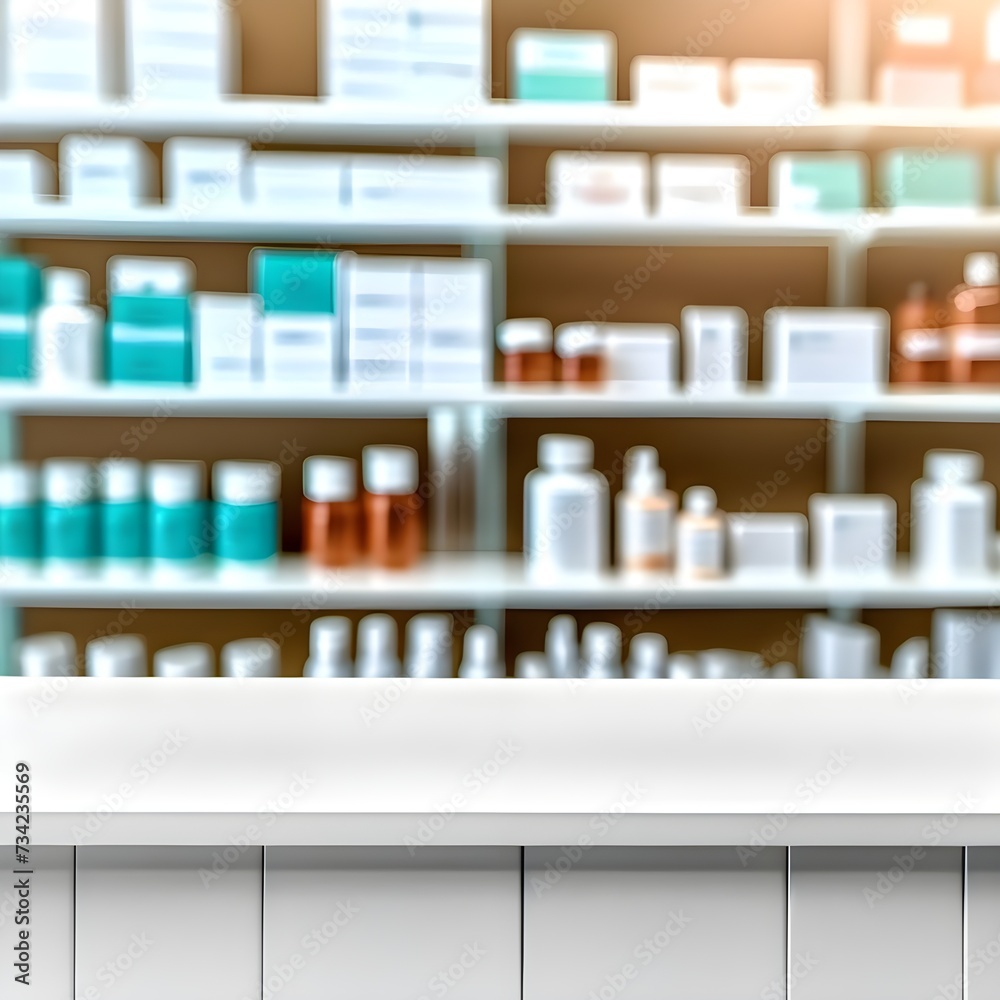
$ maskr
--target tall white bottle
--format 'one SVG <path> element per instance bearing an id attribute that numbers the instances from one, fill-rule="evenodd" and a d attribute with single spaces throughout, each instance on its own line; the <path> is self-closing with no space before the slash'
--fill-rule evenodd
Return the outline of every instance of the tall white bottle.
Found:
<path id="1" fill-rule="evenodd" d="M 717 508 L 717 497 L 712 489 L 705 487 L 691 487 L 684 493 L 682 510 L 677 520 L 677 538 L 676 571 L 680 579 L 714 579 L 722 576 L 725 569 L 725 548 L 726 526 L 725 518 Z"/>
<path id="2" fill-rule="evenodd" d="M 675 525 L 678 503 L 677 494 L 666 489 L 666 474 L 659 464 L 658 451 L 652 447 L 632 447 L 625 455 L 624 488 L 616 498 L 616 556 L 619 567 L 631 571 L 652 571 L 669 569 L 673 566 L 675 547 Z"/>
<path id="3" fill-rule="evenodd" d="M 42 384 L 57 386 L 93 384 L 102 378 L 102 345 L 104 326 L 104 311 L 90 304 L 90 280 L 87 272 L 75 269 L 47 268 L 43 273 L 45 302 L 38 315 L 35 341 L 34 364 L 37 377 Z"/>

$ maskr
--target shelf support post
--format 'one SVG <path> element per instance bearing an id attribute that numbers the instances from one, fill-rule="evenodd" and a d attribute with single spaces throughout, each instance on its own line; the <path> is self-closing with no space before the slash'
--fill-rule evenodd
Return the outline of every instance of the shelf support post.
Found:
<path id="1" fill-rule="evenodd" d="M 14 670 L 12 651 L 13 643 L 20 637 L 21 621 L 20 610 L 10 605 L 0 597 L 0 676 L 13 674 Z M 9 412 L 0 413 L 0 460 L 16 459 L 20 453 L 20 430 L 18 417 Z M 7 568 L 0 564 L 0 593 L 6 582 Z"/>

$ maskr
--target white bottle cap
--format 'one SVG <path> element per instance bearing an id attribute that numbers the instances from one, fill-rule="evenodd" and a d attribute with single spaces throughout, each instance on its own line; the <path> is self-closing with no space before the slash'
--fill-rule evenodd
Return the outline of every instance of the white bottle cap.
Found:
<path id="1" fill-rule="evenodd" d="M 552 676 L 559 678 L 574 678 L 579 676 L 580 666 L 577 626 L 576 619 L 570 615 L 557 615 L 549 621 L 545 639 L 545 651 Z"/>
<path id="2" fill-rule="evenodd" d="M 504 354 L 511 354 L 552 351 L 553 345 L 553 328 L 548 320 L 541 318 L 528 318 L 526 319 L 509 319 L 499 324 L 496 331 L 496 339 L 499 350 Z"/>
<path id="3" fill-rule="evenodd" d="M 204 643 L 188 643 L 165 648 L 155 652 L 153 660 L 153 676 L 164 678 L 202 678 L 213 677 L 215 670 L 215 657 L 213 647 Z"/>
<path id="4" fill-rule="evenodd" d="M 408 446 L 365 446 L 362 455 L 363 479 L 365 490 L 372 494 L 391 495 L 410 495 L 417 491 L 419 479 L 418 460 L 416 451 Z"/>
<path id="5" fill-rule="evenodd" d="M 628 664 L 626 674 L 630 679 L 661 679 L 666 677 L 668 654 L 668 645 L 665 637 L 657 633 L 643 633 L 634 636 L 630 643 Z"/>
<path id="6" fill-rule="evenodd" d="M 964 276 L 966 284 L 980 287 L 1000 285 L 1000 264 L 996 253 L 988 252 L 969 253 L 964 260 Z"/>
<path id="7" fill-rule="evenodd" d="M 926 452 L 924 459 L 924 476 L 937 482 L 956 483 L 971 483 L 981 479 L 984 469 L 984 461 L 981 454 L 970 451 L 936 449 Z"/>
<path id="8" fill-rule="evenodd" d="M 240 460 L 215 461 L 212 471 L 213 495 L 216 502 L 238 505 L 270 504 L 279 501 L 281 490 L 281 468 L 277 463 L 266 461 Z"/>
<path id="9" fill-rule="evenodd" d="M 683 510 L 697 516 L 704 517 L 713 514 L 717 509 L 717 495 L 713 489 L 706 487 L 696 486 L 686 490 L 683 496 Z"/>
<path id="10" fill-rule="evenodd" d="M 178 461 L 168 460 L 151 462 L 147 467 L 147 495 L 154 504 L 169 506 L 201 501 L 205 498 L 206 466 L 202 461 Z"/>
<path id="11" fill-rule="evenodd" d="M 281 677 L 281 656 L 280 649 L 274 641 L 263 637 L 255 637 L 231 641 L 223 646 L 221 652 L 221 676 L 244 679 Z"/>
<path id="12" fill-rule="evenodd" d="M 43 496 L 48 503 L 64 506 L 71 506 L 89 503 L 94 499 L 99 479 L 92 461 L 86 459 L 56 458 L 44 461 L 42 465 Z"/>
<path id="13" fill-rule="evenodd" d="M 13 660 L 21 676 L 38 678 L 43 677 L 76 676 L 77 672 L 75 639 L 68 633 L 54 632 L 39 634 L 21 639 L 14 644 Z"/>
<path id="14" fill-rule="evenodd" d="M 100 637 L 87 644 L 85 654 L 87 675 L 91 677 L 112 678 L 143 677 L 147 676 L 147 657 L 145 640 L 142 636 L 131 634 Z"/>
<path id="15" fill-rule="evenodd" d="M 700 664 L 696 656 L 686 654 L 674 654 L 669 657 L 667 668 L 667 677 L 672 680 L 683 680 L 700 679 L 702 676 Z"/>
<path id="16" fill-rule="evenodd" d="M 592 469 L 594 461 L 594 445 L 591 439 L 582 436 L 559 434 L 545 434 L 540 437 L 538 443 L 538 463 L 543 469 L 551 471 L 588 471 Z"/>
<path id="17" fill-rule="evenodd" d="M 515 660 L 515 677 L 523 679 L 549 679 L 554 676 L 550 668 L 547 656 L 543 653 L 537 652 L 527 652 L 518 655 Z"/>
<path id="18" fill-rule="evenodd" d="M 497 633 L 492 627 L 485 625 L 473 625 L 466 632 L 464 637 L 463 656 L 458 677 L 467 679 L 478 678 L 497 678 L 506 676 L 506 669 L 499 659 L 499 643 Z"/>
<path id="19" fill-rule="evenodd" d="M 303 493 L 306 498 L 317 503 L 353 502 L 357 497 L 357 464 L 354 459 L 328 456 L 312 456 L 305 459 L 303 466 Z"/>
<path id="20" fill-rule="evenodd" d="M 176 257 L 135 257 L 120 255 L 109 258 L 107 267 L 109 295 L 133 295 L 186 296 L 195 288 L 195 268 L 193 262 L 188 259 Z"/>
<path id="21" fill-rule="evenodd" d="M 783 661 L 773 665 L 768 672 L 766 676 L 771 679 L 797 679 L 798 676 L 796 666 L 792 663 L 787 661 Z"/>
<path id="22" fill-rule="evenodd" d="M 0 462 L 0 506 L 29 506 L 38 502 L 39 496 L 39 480 L 37 467 L 34 463 L 16 462 Z"/>
<path id="23" fill-rule="evenodd" d="M 76 269 L 51 267 L 43 270 L 42 274 L 46 304 L 55 305 L 90 305 L 90 277 L 87 271 Z"/>
<path id="24" fill-rule="evenodd" d="M 106 459 L 99 464 L 100 485 L 99 490 L 100 499 L 105 502 L 118 503 L 136 502 L 142 499 L 144 494 L 143 484 L 144 471 L 142 462 L 135 459 L 121 458 L 119 459 Z"/>
<path id="25" fill-rule="evenodd" d="M 582 676 L 590 679 L 619 678 L 623 676 L 621 660 L 622 638 L 620 629 L 611 623 L 596 622 L 587 625 L 583 630 L 581 641 Z"/>
<path id="26" fill-rule="evenodd" d="M 352 626 L 350 619 L 342 616 L 325 616 L 313 620 L 310 627 L 310 655 L 303 672 L 304 676 L 316 678 L 353 676 L 353 664 L 351 660 L 351 648 Z"/>
<path id="27" fill-rule="evenodd" d="M 371 614 L 362 619 L 358 626 L 356 673 L 358 677 L 374 678 L 397 677 L 401 675 L 401 665 L 397 655 L 398 633 L 396 622 L 391 616 L 384 614 Z"/>
<path id="28" fill-rule="evenodd" d="M 629 449 L 625 456 L 624 487 L 627 493 L 649 496 L 661 493 L 666 489 L 666 473 L 659 465 L 659 456 L 656 448 L 647 446 L 639 446 Z"/>
<path id="29" fill-rule="evenodd" d="M 409 677 L 451 677 L 453 673 L 453 620 L 450 614 L 418 614 L 408 621 L 405 633 L 405 674 Z"/>
<path id="30" fill-rule="evenodd" d="M 561 358 L 568 358 L 593 355 L 602 353 L 604 346 L 600 329 L 594 324 L 566 324 L 559 327 L 555 332 L 555 352 Z"/>

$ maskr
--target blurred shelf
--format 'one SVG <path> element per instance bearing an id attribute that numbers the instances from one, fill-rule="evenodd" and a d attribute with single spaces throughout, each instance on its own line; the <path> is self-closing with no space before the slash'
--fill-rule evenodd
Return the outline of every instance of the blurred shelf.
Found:
<path id="1" fill-rule="evenodd" d="M 416 108 L 405 116 L 382 107 L 345 106 L 312 98 L 272 98 L 241 95 L 226 100 L 191 103 L 136 103 L 125 100 L 100 104 L 40 104 L 0 103 L 0 134 L 9 142 L 50 142 L 70 132 L 121 133 L 157 142 L 178 135 L 244 137 L 255 143 L 469 147 L 505 143 L 548 146 L 583 144 L 599 139 L 626 147 L 660 149 L 722 148 L 744 153 L 782 148 L 852 148 L 872 139 L 893 144 L 926 143 L 942 134 L 989 140 L 1000 128 L 1000 108 L 987 106 L 956 109 L 895 108 L 866 103 L 772 111 L 725 108 L 674 115 L 625 102 L 598 103 L 493 101 L 482 104 L 457 104 L 437 112 Z"/>
<path id="2" fill-rule="evenodd" d="M 1000 684 L 993 681 L 607 681 L 207 680 L 0 679 L 0 770 L 13 775 L 16 761 L 28 760 L 36 777 L 32 803 L 32 844 L 228 844 L 258 828 L 261 844 L 403 844 L 432 828 L 435 844 L 572 844 L 602 816 L 611 817 L 597 836 L 607 845 L 704 844 L 769 844 L 894 846 L 925 842 L 927 825 L 961 810 L 961 822 L 936 827 L 946 845 L 996 844 L 1000 835 Z M 143 762 L 163 744 L 170 748 L 169 765 L 158 770 L 155 781 L 133 782 L 109 809 L 108 791 L 122 788 L 123 761 Z M 280 796 L 289 800 L 259 824 L 262 805 Z M 13 798 L 0 805 L 0 821 L 12 828 Z M 487 766 L 490 780 L 472 781 Z"/>
<path id="3" fill-rule="evenodd" d="M 553 580 L 528 579 L 520 554 L 469 553 L 463 554 L 432 554 L 412 570 L 400 572 L 366 569 L 316 570 L 299 555 L 285 555 L 274 567 L 209 567 L 184 574 L 172 571 L 95 567 L 72 571 L 6 567 L 0 582 L 0 601 L 12 606 L 58 608 L 245 608 L 307 610 L 456 610 L 477 608 L 614 610 L 757 609 L 900 608 L 977 607 L 995 603 L 1000 587 L 999 576 L 917 579 L 902 571 L 886 576 L 867 575 L 821 578 L 808 574 L 769 578 L 731 576 L 719 581 L 678 581 L 667 575 L 618 573 Z"/>

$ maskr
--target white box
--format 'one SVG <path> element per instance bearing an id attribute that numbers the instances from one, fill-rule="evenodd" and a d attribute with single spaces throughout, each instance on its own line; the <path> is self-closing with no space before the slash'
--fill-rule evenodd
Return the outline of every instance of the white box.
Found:
<path id="1" fill-rule="evenodd" d="M 733 103 L 738 110 L 747 112 L 780 113 L 802 117 L 822 104 L 822 66 L 818 61 L 740 58 L 730 63 L 730 84 Z"/>
<path id="2" fill-rule="evenodd" d="M 313 218 L 322 214 L 339 215 L 348 203 L 346 188 L 348 181 L 348 156 L 341 154 L 315 153 L 259 152 L 251 160 L 247 192 L 250 201 L 276 213 L 292 210 L 298 213 L 307 213 Z"/>
<path id="3" fill-rule="evenodd" d="M 706 215 L 729 217 L 750 206 L 749 179 L 751 175 L 750 163 L 747 157 L 740 155 L 659 154 L 653 157 L 654 197 L 654 213 L 661 217 L 702 217 Z"/>
<path id="4" fill-rule="evenodd" d="M 684 381 L 689 390 L 700 393 L 710 391 L 731 392 L 745 387 L 748 375 L 748 316 L 743 309 L 736 307 L 714 307 L 688 306 L 681 311 L 681 328 Z"/>
<path id="5" fill-rule="evenodd" d="M 675 118 L 701 117 L 707 112 L 719 112 L 724 107 L 725 83 L 728 64 L 725 59 L 702 58 L 680 59 L 676 57 L 635 56 L 631 64 L 631 101 L 649 110 L 659 110 Z"/>
<path id="6" fill-rule="evenodd" d="M 522 27 L 515 30 L 508 41 L 508 70 L 507 97 L 520 100 L 559 101 L 589 101 L 608 102 L 617 100 L 617 37 L 611 31 L 555 28 L 532 28 Z"/>
<path id="7" fill-rule="evenodd" d="M 315 1000 L 319 997 L 341 997 L 362 1000 L 445 996 L 453 1000 L 510 1000 L 520 995 L 521 872 L 519 847 L 442 847 L 418 846 L 268 848 L 265 882 L 264 983 L 280 984 L 281 1000 Z M 282 976 L 282 968 L 296 968 L 294 976 Z M 279 991 L 268 986 L 271 997 Z"/>
<path id="8" fill-rule="evenodd" d="M 248 142 L 238 139 L 221 139 L 177 137 L 165 141 L 163 148 L 163 200 L 186 214 L 237 212 L 244 205 L 244 185 L 250 146 Z"/>
<path id="9" fill-rule="evenodd" d="M 277 312 L 264 312 L 262 324 L 263 378 L 266 382 L 291 387 L 302 383 L 331 386 L 338 379 L 340 347 L 340 318 L 331 313 Z"/>
<path id="10" fill-rule="evenodd" d="M 145 294 L 160 296 L 181 296 L 190 294 L 195 287 L 196 273 L 194 263 L 186 258 L 150 256 L 139 257 L 116 255 L 107 261 L 107 283 L 109 296 Z"/>
<path id="11" fill-rule="evenodd" d="M 59 165 L 62 195 L 77 205 L 100 207 L 118 211 L 139 206 L 153 197 L 154 191 L 153 177 L 154 167 L 152 155 L 146 144 L 135 138 L 108 135 L 95 137 L 88 135 L 67 135 L 59 142 Z"/>
<path id="12" fill-rule="evenodd" d="M 669 389 L 677 389 L 679 381 L 679 334 L 676 328 L 668 324 L 604 324 L 601 328 L 604 344 L 604 353 L 606 365 L 606 380 L 610 382 L 650 382 Z"/>
<path id="13" fill-rule="evenodd" d="M 547 199 L 552 212 L 563 215 L 640 218 L 649 215 L 649 190 L 650 160 L 646 153 L 597 153 L 579 150 L 554 152 L 549 158 L 547 166 Z"/>
<path id="14" fill-rule="evenodd" d="M 488 0 L 320 0 L 320 43 L 319 60 L 320 94 L 345 103 L 377 103 L 449 111 L 462 117 L 491 95 L 490 10 Z"/>
<path id="15" fill-rule="evenodd" d="M 0 205 L 9 208 L 28 207 L 56 195 L 56 168 L 53 161 L 33 150 L 5 150 L 0 150 Z"/>
<path id="16" fill-rule="evenodd" d="M 871 494 L 848 495 L 816 494 L 809 498 L 809 522 L 813 570 L 820 574 L 885 574 L 894 568 L 896 553 L 896 503 L 891 497 Z"/>
<path id="17" fill-rule="evenodd" d="M 416 163 L 407 155 L 352 156 L 349 165 L 350 206 L 352 211 L 369 216 L 427 216 L 437 218 L 442 215 L 481 216 L 499 211 L 506 203 L 502 188 L 502 169 L 499 160 L 485 157 L 453 156 L 433 156 Z"/>
<path id="18" fill-rule="evenodd" d="M 428 258 L 421 265 L 421 323 L 422 329 L 419 377 L 426 384 L 460 383 L 474 385 L 492 381 L 493 360 L 492 327 L 490 306 L 492 273 L 489 261 L 475 258 L 449 260 Z"/>
<path id="19" fill-rule="evenodd" d="M 795 574 L 805 571 L 807 555 L 807 520 L 802 514 L 753 512 L 732 514 L 728 516 L 730 561 L 733 572 L 764 577 L 779 574 Z"/>
<path id="20" fill-rule="evenodd" d="M 257 1000 L 261 997 L 263 852 L 259 846 L 241 849 L 226 847 L 127 846 L 85 846 L 77 849 L 76 898 L 76 997 L 113 995 L 116 1000 L 174 1000 L 181 996 L 196 1000 Z"/>
<path id="21" fill-rule="evenodd" d="M 786 853 L 781 848 L 761 848 L 741 854 L 735 847 L 613 847 L 594 844 L 602 835 L 599 817 L 595 817 L 567 847 L 526 847 L 524 854 L 524 1000 L 621 996 L 630 1000 L 668 1000 L 697 997 L 701 1000 L 759 1000 L 771 983 L 784 984 L 786 925 Z"/>
<path id="22" fill-rule="evenodd" d="M 891 106 L 908 107 L 961 108 L 966 104 L 964 70 L 958 66 L 889 64 L 879 67 L 876 77 L 876 101 Z"/>
<path id="23" fill-rule="evenodd" d="M 813 614 L 805 616 L 800 657 L 803 677 L 815 679 L 872 679 L 880 676 L 880 634 L 875 628 L 862 624 L 836 621 L 824 615 Z"/>
<path id="24" fill-rule="evenodd" d="M 260 296 L 251 294 L 215 294 L 199 293 L 191 297 L 193 337 L 193 382 L 203 384 L 211 384 L 255 381 L 262 377 L 262 343 L 263 301 Z"/>
<path id="25" fill-rule="evenodd" d="M 949 679 L 973 679 L 1000 678 L 1000 614 L 971 611 L 937 610 L 932 615 L 931 639 L 932 643 L 931 662 L 934 676 Z"/>
<path id="26" fill-rule="evenodd" d="M 819 307 L 789 308 L 781 307 L 768 310 L 764 318 L 764 382 L 782 386 L 825 384 L 839 384 L 876 388 L 886 385 L 889 367 L 889 314 L 880 309 L 852 309 Z"/>

